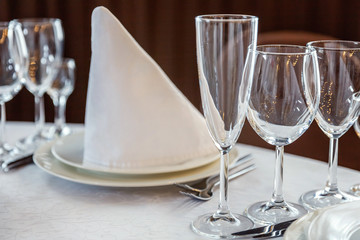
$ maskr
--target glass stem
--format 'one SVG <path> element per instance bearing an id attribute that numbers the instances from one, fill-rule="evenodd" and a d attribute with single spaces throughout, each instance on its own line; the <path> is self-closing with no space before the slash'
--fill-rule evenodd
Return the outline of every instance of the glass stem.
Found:
<path id="1" fill-rule="evenodd" d="M 274 190 L 272 195 L 271 202 L 272 202 L 277 205 L 281 205 L 284 203 L 283 192 L 283 162 L 284 150 L 284 146 L 276 146 L 276 158 L 275 167 L 274 186 Z"/>
<path id="2" fill-rule="evenodd" d="M 66 120 L 65 117 L 65 113 L 67 98 L 64 96 L 60 96 L 56 99 L 54 99 L 55 113 L 55 118 L 54 120 L 55 124 L 55 128 L 60 131 L 64 126 Z"/>
<path id="3" fill-rule="evenodd" d="M 338 191 L 337 180 L 337 176 L 338 156 L 338 138 L 330 138 L 329 154 L 328 167 L 328 179 L 326 184 L 325 191 L 330 192 L 334 192 Z"/>
<path id="4" fill-rule="evenodd" d="M 0 127 L 0 146 L 3 146 L 5 142 L 5 130 L 6 114 L 5 103 L 3 102 L 0 103 L 1 105 L 1 118 L 0 122 L 1 120 Z"/>
<path id="5" fill-rule="evenodd" d="M 228 175 L 229 155 L 229 150 L 221 150 L 220 153 L 221 157 L 220 166 L 220 195 L 218 209 L 216 213 L 215 212 L 215 217 L 219 217 L 228 215 L 230 213 L 228 205 Z"/>
<path id="6" fill-rule="evenodd" d="M 41 135 L 41 132 L 43 129 L 45 121 L 44 110 L 44 101 L 43 96 L 39 96 L 35 95 L 35 121 L 36 133 L 37 135 Z"/>

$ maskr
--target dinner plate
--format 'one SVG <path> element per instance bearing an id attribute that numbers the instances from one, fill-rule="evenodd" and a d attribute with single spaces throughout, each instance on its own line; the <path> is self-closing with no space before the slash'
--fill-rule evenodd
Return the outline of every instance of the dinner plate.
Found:
<path id="1" fill-rule="evenodd" d="M 52 153 L 51 149 L 55 142 L 49 142 L 39 147 L 33 157 L 35 163 L 39 168 L 52 175 L 74 182 L 92 185 L 112 187 L 140 187 L 161 186 L 193 181 L 210 176 L 219 172 L 219 161 L 215 161 L 203 166 L 182 171 L 158 174 L 142 174 L 138 175 L 132 174 L 127 174 L 107 173 L 96 171 L 82 169 L 65 164 L 57 159 Z M 230 153 L 230 163 L 234 162 L 239 156 L 239 145 L 235 145 Z"/>
<path id="2" fill-rule="evenodd" d="M 308 234 L 310 229 L 310 227 L 315 227 L 311 225 L 316 221 L 316 218 L 323 214 L 321 213 L 327 209 L 322 209 L 311 212 L 300 218 L 291 224 L 286 231 L 284 235 L 284 240 L 319 240 L 317 239 L 311 239 Z M 359 229 L 351 235 L 350 238 L 343 238 L 341 239 L 348 240 L 359 240 L 360 238 L 360 229 Z M 325 235 L 326 233 L 325 231 L 324 233 L 324 239 L 327 239 Z"/>
<path id="3" fill-rule="evenodd" d="M 313 211 L 315 212 L 311 212 L 300 218 L 291 224 L 286 231 L 284 235 L 284 240 L 309 240 L 308 237 L 308 232 L 311 222 L 319 215 L 319 211 Z"/>
<path id="4" fill-rule="evenodd" d="M 127 168 L 111 167 L 103 166 L 98 164 L 88 163 L 84 164 L 83 160 L 84 140 L 84 131 L 73 134 L 59 139 L 53 145 L 51 149 L 52 154 L 60 161 L 74 167 L 81 169 L 107 173 L 128 174 L 155 174 L 182 171 L 190 169 L 199 167 L 210 163 L 219 158 L 219 154 L 211 155 L 188 160 L 181 164 L 167 165 L 151 167 L 135 168 Z"/>

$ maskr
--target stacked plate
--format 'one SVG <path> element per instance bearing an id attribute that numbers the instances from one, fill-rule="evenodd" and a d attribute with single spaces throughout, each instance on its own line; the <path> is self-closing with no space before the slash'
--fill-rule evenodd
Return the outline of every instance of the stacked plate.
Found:
<path id="1" fill-rule="evenodd" d="M 154 168 L 144 168 L 128 169 L 114 168 L 97 165 L 83 164 L 84 132 L 78 132 L 73 134 L 45 144 L 40 147 L 34 154 L 34 161 L 37 166 L 48 173 L 61 178 L 75 182 L 93 185 L 115 187 L 143 187 L 169 185 L 175 183 L 179 183 L 192 181 L 206 177 L 219 172 L 218 156 L 191 159 L 184 164 L 163 166 Z M 239 147 L 237 144 L 230 153 L 230 163 L 239 157 Z"/>

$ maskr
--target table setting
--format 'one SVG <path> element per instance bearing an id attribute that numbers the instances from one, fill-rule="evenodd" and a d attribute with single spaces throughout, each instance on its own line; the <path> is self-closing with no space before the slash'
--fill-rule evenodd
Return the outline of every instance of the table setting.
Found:
<path id="1" fill-rule="evenodd" d="M 0 206 L 0 239 L 275 239 L 296 240 L 333 239 L 360 240 L 360 171 L 338 166 L 338 139 L 354 125 L 355 131 L 359 131 L 360 85 L 360 42 L 340 40 L 313 41 L 304 46 L 277 44 L 256 46 L 259 17 L 239 14 L 216 14 L 200 15 L 195 18 L 197 65 L 203 114 L 189 101 L 154 60 L 139 44 L 115 16 L 106 7 L 96 7 L 91 16 L 91 58 L 84 124 L 66 123 L 66 103 L 75 86 L 76 63 L 74 59 L 62 56 L 65 38 L 60 19 L 15 19 L 0 26 L 7 39 L 0 43 L 2 55 L 0 60 L 3 64 L 1 83 L 1 143 Z M 284 147 L 294 142 L 304 134 L 311 124 L 317 124 L 330 140 L 328 165 L 320 161 L 286 153 Z M 6 122 L 7 139 L 5 139 L 5 103 L 14 97 L 23 86 L 35 96 L 35 130 L 32 122 Z M 238 143 L 245 120 L 262 139 L 273 146 L 273 150 Z M 43 98 L 45 93 L 51 97 L 55 111 L 54 123 L 45 123 Z M 328 177 L 324 189 L 326 172 Z"/>

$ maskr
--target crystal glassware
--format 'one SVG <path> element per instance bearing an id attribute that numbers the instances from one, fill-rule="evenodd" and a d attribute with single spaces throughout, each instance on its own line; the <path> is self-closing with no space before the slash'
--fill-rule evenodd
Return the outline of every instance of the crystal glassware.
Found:
<path id="1" fill-rule="evenodd" d="M 239 15 L 205 15 L 196 17 L 196 40 L 198 68 L 202 103 L 204 113 L 208 129 L 213 140 L 221 155 L 220 166 L 220 201 L 216 212 L 203 215 L 192 222 L 192 228 L 196 233 L 210 237 L 217 238 L 226 238 L 231 237 L 231 233 L 244 229 L 248 229 L 253 226 L 253 222 L 247 218 L 241 215 L 231 213 L 228 206 L 228 174 L 229 152 L 237 140 L 241 131 L 245 118 L 247 107 L 249 93 L 248 89 L 250 86 L 247 81 L 243 81 L 243 75 L 246 56 L 249 45 L 255 46 L 257 35 L 257 30 L 258 18 L 253 16 Z"/>
<path id="2" fill-rule="evenodd" d="M 47 89 L 51 86 L 58 71 L 63 52 L 63 46 L 64 36 L 61 21 L 60 19 L 45 19 L 24 19 L 12 20 L 20 24 L 21 24 L 22 29 L 29 54 L 30 63 L 29 64 L 27 77 L 25 81 L 25 87 L 35 96 L 35 133 L 19 141 L 16 145 L 23 151 L 34 151 L 38 145 L 46 139 L 42 135 L 45 121 L 43 96 Z"/>
<path id="3" fill-rule="evenodd" d="M 28 61 L 28 54 L 24 38 L 19 24 L 12 22 L 0 22 L 0 98 L 1 111 L 0 130 L 0 161 L 3 161 L 17 153 L 16 149 L 5 142 L 5 128 L 6 116 L 5 103 L 9 101 L 19 92 L 22 87 L 23 70 L 27 67 Z"/>
<path id="4" fill-rule="evenodd" d="M 330 139 L 328 166 L 328 177 L 325 188 L 320 190 L 315 190 L 305 193 L 301 196 L 299 201 L 307 208 L 313 210 L 340 203 L 353 200 L 353 196 L 339 190 L 337 183 L 338 145 L 339 138 L 352 126 L 358 117 L 360 81 L 360 42 L 336 40 L 324 40 L 322 41 L 316 41 L 308 43 L 307 45 L 316 49 L 319 63 L 320 75 L 321 95 L 319 109 L 316 115 L 316 120 L 320 128 Z"/>
<path id="5" fill-rule="evenodd" d="M 360 121 L 359 123 L 360 119 L 359 118 L 355 121 L 354 125 L 354 129 L 356 134 L 360 139 Z"/>
<path id="6" fill-rule="evenodd" d="M 256 223 L 265 224 L 272 224 L 297 218 L 307 213 L 307 211 L 303 206 L 294 203 L 286 202 L 283 195 L 283 170 L 284 146 L 292 143 L 296 140 L 308 129 L 314 118 L 319 102 L 319 72 L 317 59 L 315 50 L 300 46 L 286 45 L 264 45 L 256 47 L 256 50 L 250 50 L 249 54 L 253 51 L 254 70 L 247 117 L 250 124 L 257 134 L 268 143 L 276 146 L 276 154 L 274 184 L 274 189 L 270 201 L 266 201 L 258 202 L 250 206 L 245 210 L 245 214 Z"/>
<path id="7" fill-rule="evenodd" d="M 360 183 L 356 184 L 354 184 L 350 189 L 350 193 L 356 196 L 360 197 Z M 359 118 L 355 121 L 354 126 L 354 128 L 355 132 L 360 139 L 360 120 Z"/>
<path id="8" fill-rule="evenodd" d="M 350 194 L 354 195 L 355 196 L 360 197 L 360 183 L 357 183 L 350 187 Z"/>
<path id="9" fill-rule="evenodd" d="M 47 93 L 51 98 L 53 102 L 55 109 L 54 125 L 48 129 L 43 134 L 49 139 L 54 139 L 54 138 L 68 135 L 71 133 L 71 129 L 66 124 L 66 106 L 67 100 L 70 95 L 73 91 L 75 82 L 75 71 L 76 69 L 75 60 L 71 58 L 65 58 L 60 65 L 58 73 L 55 79 L 50 88 L 47 89 Z"/>

